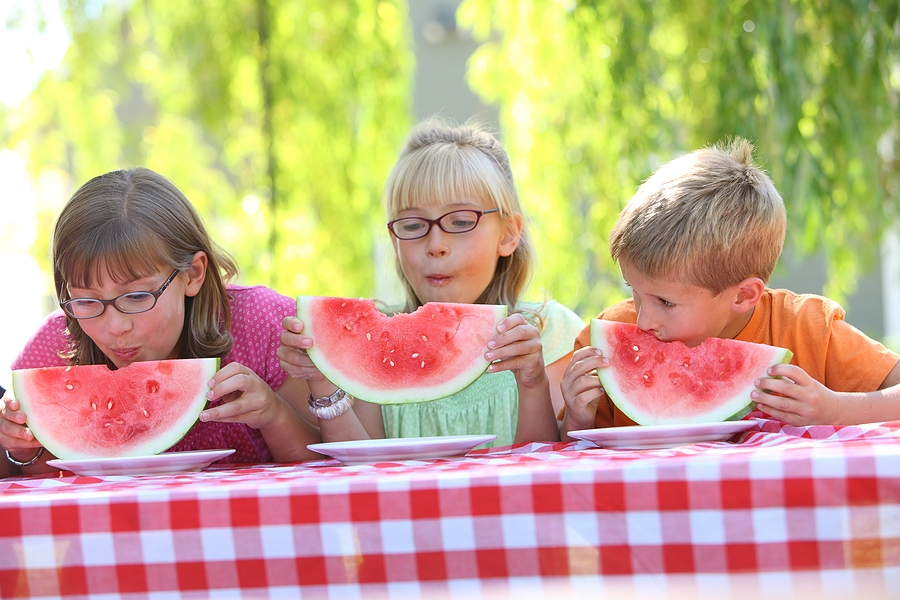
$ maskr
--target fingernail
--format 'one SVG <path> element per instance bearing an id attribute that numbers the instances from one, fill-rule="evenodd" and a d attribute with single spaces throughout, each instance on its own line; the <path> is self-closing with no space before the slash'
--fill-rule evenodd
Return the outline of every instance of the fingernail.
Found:
<path id="1" fill-rule="evenodd" d="M 759 398 L 759 393 L 756 391 L 751 391 L 750 395 L 752 399 L 756 400 L 757 399 Z M 758 385 L 758 381 L 757 384 L 755 385 Z"/>
<path id="2" fill-rule="evenodd" d="M 756 379 L 754 382 L 754 386 L 758 387 L 761 386 L 761 381 L 760 379 Z"/>
<path id="3" fill-rule="evenodd" d="M 488 352 L 484 354 L 485 358 L 485 359 L 490 361 L 493 360 L 495 356 L 493 352 Z"/>
<path id="4" fill-rule="evenodd" d="M 209 390 L 206 395 L 207 398 L 211 400 L 213 399 L 214 395 L 212 390 Z"/>
<path id="5" fill-rule="evenodd" d="M 199 417 L 200 421 L 204 421 L 205 422 L 209 420 L 209 416 L 207 412 L 205 411 L 204 411 L 200 413 Z"/>
<path id="6" fill-rule="evenodd" d="M 495 349 L 497 344 L 496 343 L 494 340 L 489 340 L 487 344 L 488 347 L 492 349 Z"/>

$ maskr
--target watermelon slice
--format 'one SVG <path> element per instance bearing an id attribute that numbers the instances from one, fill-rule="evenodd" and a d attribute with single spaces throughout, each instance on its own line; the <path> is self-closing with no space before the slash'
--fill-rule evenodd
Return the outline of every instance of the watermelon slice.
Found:
<path id="1" fill-rule="evenodd" d="M 27 424 L 41 444 L 60 459 L 108 458 L 153 455 L 165 451 L 179 441 L 195 423 L 207 402 L 208 382 L 220 367 L 218 358 L 136 362 L 116 370 L 111 370 L 104 365 L 91 365 L 15 370 L 12 374 L 15 395 L 27 417 Z"/>
<path id="2" fill-rule="evenodd" d="M 378 310 L 372 300 L 313 296 L 300 296 L 297 300 L 297 316 L 304 324 L 304 333 L 313 339 L 314 343 L 308 354 L 315 365 L 331 382 L 355 397 L 378 404 L 395 404 L 430 401 L 451 395 L 466 387 L 486 371 L 489 363 L 484 357 L 487 342 L 496 332 L 496 326 L 507 314 L 506 306 L 444 303 L 428 303 L 411 313 L 389 317 Z"/>
<path id="3" fill-rule="evenodd" d="M 626 415 L 640 425 L 665 425 L 716 422 L 740 419 L 752 410 L 753 402 L 750 397 L 755 380 L 766 375 L 766 369 L 773 364 L 790 362 L 793 355 L 789 349 L 728 339 L 709 338 L 697 347 L 689 347 L 681 342 L 663 342 L 633 324 L 591 319 L 591 344 L 602 351 L 610 361 L 610 367 L 598 369 L 599 376 L 605 390 L 615 405 Z"/>

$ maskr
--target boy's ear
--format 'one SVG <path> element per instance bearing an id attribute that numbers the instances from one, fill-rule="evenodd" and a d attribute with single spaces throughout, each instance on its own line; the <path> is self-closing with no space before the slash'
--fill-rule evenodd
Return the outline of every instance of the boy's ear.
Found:
<path id="1" fill-rule="evenodd" d="M 761 298 L 765 289 L 765 283 L 760 279 L 755 277 L 751 277 L 740 282 L 737 286 L 735 298 L 733 302 L 733 310 L 737 312 L 746 312 L 754 308 Z"/>
<path id="2" fill-rule="evenodd" d="M 498 245 L 498 256 L 509 256 L 513 254 L 518 245 L 523 229 L 523 221 L 521 215 L 510 215 L 507 221 L 506 230 Z"/>
<path id="3" fill-rule="evenodd" d="M 187 271 L 187 280 L 185 288 L 185 295 L 191 297 L 196 296 L 199 292 L 205 280 L 208 266 L 208 256 L 203 250 L 194 253 L 189 269 Z"/>

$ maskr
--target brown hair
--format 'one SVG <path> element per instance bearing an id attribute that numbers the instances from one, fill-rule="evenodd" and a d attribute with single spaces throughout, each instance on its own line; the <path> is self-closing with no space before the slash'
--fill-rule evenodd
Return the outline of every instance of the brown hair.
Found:
<path id="1" fill-rule="evenodd" d="M 80 187 L 64 207 L 57 221 L 53 237 L 53 274 L 59 302 L 68 299 L 67 285 L 85 289 L 96 283 L 105 271 L 116 282 L 123 283 L 150 276 L 162 269 L 188 269 L 196 252 L 204 251 L 209 259 L 204 283 L 195 298 L 186 297 L 185 321 L 182 333 L 183 358 L 202 357 L 223 357 L 232 349 L 233 341 L 229 332 L 231 317 L 225 284 L 238 273 L 233 259 L 211 241 L 197 212 L 180 190 L 166 178 L 146 168 L 114 171 L 94 178 Z M 113 364 L 84 332 L 77 321 L 67 316 L 67 324 L 73 346 L 65 356 L 75 364 Z"/>
<path id="2" fill-rule="evenodd" d="M 701 149 L 673 160 L 656 171 L 638 190 L 622 211 L 610 235 L 609 247 L 613 259 L 618 262 L 625 261 L 647 278 L 676 280 L 706 288 L 715 295 L 749 277 L 757 277 L 767 282 L 782 251 L 786 226 L 786 213 L 783 201 L 770 178 L 752 162 L 753 145 L 745 139 L 736 138 L 727 145 Z"/>
<path id="3" fill-rule="evenodd" d="M 494 136 L 471 126 L 451 127 L 436 119 L 430 119 L 423 122 L 412 131 L 398 160 L 387 179 L 383 197 L 388 220 L 396 219 L 401 211 L 422 206 L 444 205 L 458 198 L 473 199 L 484 209 L 499 208 L 501 217 L 508 222 L 512 215 L 520 216 L 524 224 L 516 249 L 511 255 L 499 257 L 492 280 L 476 303 L 506 305 L 510 312 L 514 311 L 529 280 L 533 267 L 534 253 L 507 154 Z M 411 312 L 422 304 L 402 272 L 398 259 L 397 266 L 407 297 L 405 310 Z"/>

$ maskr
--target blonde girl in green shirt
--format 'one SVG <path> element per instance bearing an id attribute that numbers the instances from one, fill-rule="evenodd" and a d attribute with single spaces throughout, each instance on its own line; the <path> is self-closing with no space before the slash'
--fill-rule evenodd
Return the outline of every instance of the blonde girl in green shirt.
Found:
<path id="1" fill-rule="evenodd" d="M 572 352 L 575 338 L 585 324 L 577 315 L 557 302 L 525 303 L 520 298 L 533 269 L 533 249 L 506 152 L 492 135 L 472 127 L 450 127 L 428 120 L 412 132 L 387 181 L 384 196 L 390 234 L 407 300 L 399 312 L 411 312 L 426 302 L 446 302 L 507 305 L 509 312 L 486 347 L 484 357 L 492 363 L 486 373 L 463 391 L 432 402 L 381 406 L 357 400 L 352 407 L 312 364 L 305 352 L 313 344 L 297 318 L 285 318 L 278 355 L 283 369 L 292 376 L 306 379 L 313 398 L 336 398 L 340 402 L 317 414 L 324 441 L 337 441 L 368 438 L 476 434 L 496 434 L 495 446 L 534 441 L 556 441 L 559 436 L 555 413 L 562 404 L 559 383 Z"/>

